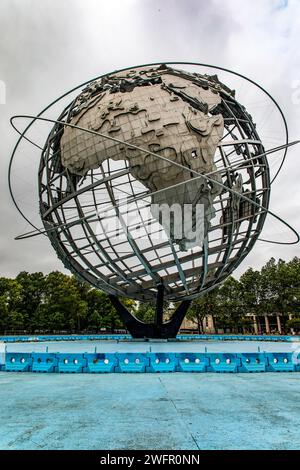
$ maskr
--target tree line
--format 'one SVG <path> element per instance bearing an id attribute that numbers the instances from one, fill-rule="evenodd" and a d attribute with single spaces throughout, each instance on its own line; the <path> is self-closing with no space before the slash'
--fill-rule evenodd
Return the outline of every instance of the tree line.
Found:
<path id="1" fill-rule="evenodd" d="M 74 277 L 56 271 L 46 275 L 40 272 L 32 273 L 22 272 L 14 279 L 0 277 L 0 334 L 17 333 L 93 332 L 108 331 L 112 332 L 125 328 L 108 298 L 107 294 L 79 281 Z M 284 328 L 293 328 L 300 331 L 300 258 L 295 258 L 288 262 L 272 259 L 260 270 L 248 269 L 238 280 L 233 277 L 227 278 L 222 285 L 196 299 L 192 305 L 186 317 L 195 323 L 195 328 L 200 332 L 204 331 L 203 321 L 206 315 L 212 315 L 216 328 L 239 332 L 252 329 L 253 321 L 250 315 L 278 314 L 282 316 Z M 148 303 L 139 303 L 129 299 L 122 299 L 126 306 L 141 320 L 152 321 L 154 316 L 154 306 Z M 170 314 L 176 306 L 172 304 L 166 305 L 166 309 Z"/>
<path id="2" fill-rule="evenodd" d="M 106 294 L 96 289 L 92 288 L 86 283 L 80 282 L 73 276 L 69 276 L 57 271 L 45 275 L 40 272 L 32 273 L 22 272 L 14 279 L 0 277 L 0 333 L 21 332 L 35 333 L 48 332 L 80 332 L 85 331 L 98 332 L 102 329 L 108 329 L 114 331 L 123 326 L 115 310 L 112 306 Z M 126 301 L 129 308 L 133 301 Z"/>
<path id="3" fill-rule="evenodd" d="M 298 332 L 300 328 L 300 259 L 296 257 L 287 263 L 280 259 L 276 262 L 273 257 L 259 270 L 248 269 L 238 280 L 231 276 L 224 281 L 222 285 L 195 300 L 187 316 L 197 324 L 200 333 L 203 329 L 203 320 L 207 314 L 212 315 L 216 329 L 230 330 L 234 332 L 253 331 L 253 315 L 258 317 L 273 314 L 276 322 L 275 314 L 280 316 L 283 331 L 289 333 L 291 328 Z"/>

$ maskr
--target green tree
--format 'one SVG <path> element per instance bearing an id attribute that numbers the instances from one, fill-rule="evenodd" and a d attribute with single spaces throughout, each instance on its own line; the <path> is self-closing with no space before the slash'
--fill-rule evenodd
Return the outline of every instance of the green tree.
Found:
<path id="1" fill-rule="evenodd" d="M 287 321 L 286 326 L 291 329 L 295 330 L 296 334 L 299 334 L 300 330 L 300 318 L 298 317 L 296 318 L 292 318 Z"/>
<path id="2" fill-rule="evenodd" d="M 95 310 L 89 315 L 88 320 L 88 329 L 96 332 L 97 333 L 98 333 L 103 323 L 103 317 L 100 313 L 99 311 Z"/>
<path id="3" fill-rule="evenodd" d="M 218 288 L 216 287 L 215 289 L 204 294 L 199 297 L 193 301 L 191 306 L 188 311 L 187 315 L 187 319 L 191 320 L 197 324 L 198 333 L 200 334 L 204 332 L 203 324 L 204 318 L 208 315 L 213 315 L 211 316 L 217 315 L 218 311 L 218 303 L 217 299 L 218 295 Z"/>
<path id="4" fill-rule="evenodd" d="M 4 333 L 8 327 L 9 323 L 9 312 L 7 303 L 6 299 L 4 295 L 0 296 L 0 332 Z"/>
<path id="5" fill-rule="evenodd" d="M 22 313 L 25 329 L 31 331 L 43 328 L 45 319 L 40 316 L 40 307 L 44 301 L 45 291 L 45 278 L 42 272 L 30 273 L 24 271 L 24 272 L 19 273 L 16 279 L 21 288 L 17 307 L 18 311 Z"/>
<path id="6" fill-rule="evenodd" d="M 155 314 L 155 307 L 152 303 L 148 302 L 139 302 L 138 306 L 135 313 L 136 318 L 146 323 L 152 323 L 154 322 Z"/>
<path id="7" fill-rule="evenodd" d="M 91 289 L 87 294 L 87 307 L 88 328 L 95 330 L 95 329 L 106 328 L 114 332 L 115 329 L 124 328 L 123 323 L 115 309 L 111 303 L 108 295 L 100 290 L 95 289 Z M 127 309 L 131 310 L 134 308 L 135 302 L 130 299 L 124 298 L 121 300 Z"/>
<path id="8" fill-rule="evenodd" d="M 76 279 L 59 272 L 53 272 L 46 276 L 45 289 L 45 296 L 44 301 L 40 308 L 42 311 L 42 318 L 47 319 L 47 327 L 53 330 L 65 329 L 75 331 L 73 330 L 81 331 L 81 320 L 86 318 L 87 312 L 87 302 L 81 299 L 80 292 Z"/>
<path id="9" fill-rule="evenodd" d="M 15 332 L 19 331 L 24 330 L 25 325 L 24 316 L 22 313 L 14 310 L 12 310 L 9 314 L 8 319 L 9 325 L 9 329 Z"/>
<path id="10" fill-rule="evenodd" d="M 245 314 L 243 302 L 241 294 L 241 283 L 230 275 L 223 283 L 219 288 L 217 294 L 217 314 L 216 318 L 217 322 L 217 326 L 219 326 L 222 328 L 230 328 L 237 332 L 239 331 L 239 328 L 243 326 L 243 318 Z"/>
<path id="11" fill-rule="evenodd" d="M 7 278 L 1 277 L 0 280 L 0 327 L 2 332 L 7 331 L 15 331 L 24 327 L 24 322 L 18 314 L 18 305 L 20 301 L 21 287 L 19 283 L 15 280 Z"/>
<path id="12" fill-rule="evenodd" d="M 278 283 L 277 266 L 275 258 L 271 258 L 262 268 L 260 273 L 261 277 L 260 282 L 261 282 L 260 291 L 260 296 L 259 313 L 264 314 L 271 313 L 276 311 L 276 307 L 278 296 L 278 292 L 279 288 Z"/>
<path id="13" fill-rule="evenodd" d="M 262 291 L 261 282 L 261 275 L 259 271 L 256 271 L 250 268 L 240 277 L 240 292 L 245 314 L 247 313 L 258 314 L 260 309 L 261 297 L 261 289 Z"/>

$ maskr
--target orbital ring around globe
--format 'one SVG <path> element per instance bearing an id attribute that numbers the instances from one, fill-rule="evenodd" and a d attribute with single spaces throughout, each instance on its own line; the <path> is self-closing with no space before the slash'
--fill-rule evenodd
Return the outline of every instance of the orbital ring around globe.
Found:
<path id="1" fill-rule="evenodd" d="M 257 240 L 280 244 L 296 244 L 300 236 L 291 226 L 269 210 L 270 187 L 279 174 L 285 159 L 288 147 L 299 142 L 288 143 L 287 124 L 281 109 L 268 92 L 248 78 L 221 67 L 193 63 L 169 62 L 130 67 L 101 76 L 80 85 L 56 100 L 36 116 L 16 116 L 10 120 L 20 136 L 12 155 L 9 168 L 9 186 L 14 203 L 21 214 L 34 230 L 16 238 L 20 239 L 42 234 L 48 236 L 58 256 L 73 273 L 110 294 L 130 297 L 140 300 L 150 300 L 157 297 L 159 285 L 163 286 L 165 299 L 171 301 L 190 300 L 220 284 L 241 262 L 251 250 Z M 285 132 L 285 144 L 266 150 L 250 114 L 235 98 L 235 92 L 219 80 L 217 75 L 204 75 L 171 68 L 170 64 L 207 67 L 227 72 L 246 80 L 259 88 L 272 101 L 281 116 Z M 13 194 L 11 182 L 11 170 L 14 157 L 23 138 L 42 150 L 39 173 L 40 211 L 44 228 L 37 228 L 22 211 Z M 203 209 L 201 235 L 191 242 L 188 236 L 176 234 L 178 224 L 175 219 L 164 223 L 160 218 L 156 206 L 174 203 L 181 207 L 199 202 Z M 288 242 L 259 239 L 267 213 L 287 226 L 296 235 L 296 241 Z M 43 148 L 32 141 L 27 134 L 31 126 L 39 120 L 54 124 Z M 61 113 L 57 120 L 41 116 L 55 104 L 86 84 L 84 89 Z M 107 219 L 118 218 L 126 238 L 119 242 L 116 229 L 107 232 L 103 227 L 104 212 L 114 211 Z M 285 150 L 275 175 L 271 180 L 267 156 L 280 150 Z M 123 221 L 121 192 L 127 203 L 136 205 L 131 210 L 137 218 L 133 225 Z M 14 121 L 18 118 L 33 119 L 22 133 L 15 127 Z M 198 214 L 192 209 L 189 216 L 195 226 L 198 222 Z M 137 226 L 142 230 L 137 236 L 133 235 Z"/>
<path id="2" fill-rule="evenodd" d="M 20 214 L 34 229 L 39 230 L 22 211 L 14 196 L 11 177 L 12 167 L 19 145 L 23 139 L 28 140 L 32 145 L 37 146 L 37 144 L 29 139 L 26 134 L 39 117 L 64 98 L 81 88 L 95 81 L 115 73 L 126 71 L 132 69 L 159 65 L 163 62 L 155 62 L 153 63 L 138 65 L 122 68 L 115 71 L 100 75 L 84 82 L 64 93 L 49 104 L 35 116 L 21 133 L 18 129 L 14 129 L 21 135 L 15 145 L 10 159 L 8 171 L 8 182 L 10 194 L 13 202 L 16 208 Z M 285 144 L 288 144 L 288 128 L 285 116 L 281 108 L 277 102 L 267 90 L 253 80 L 240 73 L 224 67 L 203 63 L 179 61 L 168 61 L 163 63 L 167 65 L 183 65 L 201 67 L 205 67 L 218 70 L 223 71 L 243 79 L 252 84 L 262 91 L 273 103 L 280 114 L 284 128 L 285 138 Z M 287 152 L 287 148 L 286 148 L 282 157 L 281 162 L 275 174 L 272 179 L 270 184 L 272 184 L 278 176 L 282 168 L 286 158 Z"/>
<path id="3" fill-rule="evenodd" d="M 147 154 L 152 155 L 156 158 L 166 160 L 171 164 L 179 167 L 186 171 L 190 172 L 196 175 L 195 179 L 204 177 L 204 175 L 187 167 L 148 150 L 120 140 L 107 135 L 61 121 L 29 115 L 20 115 L 11 117 L 11 123 L 14 129 L 21 135 L 21 131 L 13 124 L 16 119 L 31 119 L 44 121 L 59 124 L 81 130 L 98 136 L 107 139 L 135 148 L 140 151 Z M 235 191 L 231 188 L 227 188 L 220 182 L 212 180 L 210 176 L 219 171 L 217 170 L 205 173 L 205 178 L 213 182 L 223 188 L 228 190 L 232 194 L 239 197 L 250 204 L 264 211 L 275 218 L 282 223 L 293 232 L 296 237 L 296 240 L 289 242 L 271 240 L 267 240 L 260 238 L 257 240 L 272 244 L 289 245 L 297 244 L 300 240 L 300 236 L 294 228 L 279 216 L 246 196 Z M 34 236 L 43 235 L 58 228 L 63 227 L 68 225 L 68 222 L 48 229 L 38 228 L 34 231 L 31 231 L 16 237 L 17 240 L 21 240 L 26 238 L 30 238 Z M 284 148 L 287 148 L 298 143 L 298 141 L 296 141 L 280 147 L 266 151 L 263 154 L 248 158 L 248 161 L 254 160 L 263 155 L 268 155 Z M 167 187 L 169 189 L 173 189 L 181 185 L 188 184 L 188 181 L 184 181 Z M 147 194 L 152 195 L 160 193 L 165 189 L 161 189 Z M 145 197 L 146 196 L 138 196 L 133 199 L 134 202 Z M 86 219 L 93 216 L 93 215 L 78 219 L 78 221 Z M 235 169 L 234 164 L 233 166 L 222 168 L 225 169 Z M 34 145 L 43 150 L 42 148 L 35 143 L 31 142 Z M 122 206 L 122 201 L 117 204 L 118 207 Z M 241 160 L 236 162 L 236 166 L 243 161 Z M 111 209 L 116 206 L 111 206 L 105 210 Z"/>
<path id="4" fill-rule="evenodd" d="M 42 147 L 29 139 L 25 134 L 35 121 L 40 120 L 46 121 L 54 123 L 58 123 L 60 121 L 39 117 L 55 103 L 68 94 L 79 88 L 100 78 L 111 75 L 111 73 L 108 73 L 91 80 L 83 83 L 74 88 L 60 97 L 52 103 L 40 113 L 36 116 L 28 116 L 24 115 L 20 116 L 13 116 L 11 119 L 11 123 L 14 129 L 18 132 L 21 137 L 17 143 L 11 158 L 9 172 L 9 184 L 13 200 L 17 208 L 26 221 L 35 228 L 36 232 L 29 232 L 23 235 L 16 237 L 16 239 L 21 239 L 40 234 L 46 234 L 47 230 L 40 229 L 32 224 L 30 220 L 28 220 L 17 204 L 13 196 L 13 192 L 11 188 L 11 167 L 16 150 L 21 139 L 23 138 L 27 140 L 33 145 L 42 150 Z M 271 95 L 259 85 L 252 80 L 236 72 L 220 67 L 203 64 L 199 64 L 180 62 L 165 62 L 165 64 L 174 64 L 197 65 L 223 70 L 227 72 L 232 73 L 241 77 L 252 83 L 262 90 L 274 103 L 281 115 L 283 120 L 286 136 L 286 144 L 282 148 L 284 148 L 284 154 L 278 169 L 270 183 L 271 184 L 274 182 L 281 170 L 286 157 L 288 147 L 294 143 L 288 144 L 288 130 L 285 117 L 280 107 Z M 259 238 L 259 240 L 268 243 L 287 245 L 299 243 L 299 235 L 288 223 L 269 210 L 261 207 L 264 210 L 288 227 L 296 236 L 296 240 L 291 242 L 276 241 Z M 22 133 L 13 123 L 14 120 L 19 118 L 33 119 L 31 122 Z M 121 69 L 114 73 L 130 70 L 138 67 L 137 66 Z M 242 198 L 250 203 L 255 205 L 255 202 L 254 202 L 242 195 Z M 95 133 L 102 137 L 113 140 L 110 136 L 106 136 L 100 133 Z M 271 149 L 264 154 L 268 154 L 277 151 L 277 149 Z M 80 128 L 80 126 L 73 126 L 67 123 L 63 124 L 67 126 Z M 128 143 L 123 141 L 122 144 L 130 146 Z M 154 155 L 158 158 L 162 158 L 159 155 L 152 153 Z M 139 147 L 139 150 L 146 152 L 146 150 Z M 87 129 L 82 129 L 88 132 L 94 133 Z M 148 64 L 151 65 L 159 65 L 159 63 Z M 234 194 L 234 190 L 230 189 L 229 190 Z M 189 169 L 186 167 L 182 166 L 183 169 Z M 206 175 L 208 176 L 214 172 L 211 172 Z M 143 64 L 139 67 L 145 67 Z M 150 155 L 152 152 L 147 151 Z M 176 164 L 174 161 L 172 164 Z"/>

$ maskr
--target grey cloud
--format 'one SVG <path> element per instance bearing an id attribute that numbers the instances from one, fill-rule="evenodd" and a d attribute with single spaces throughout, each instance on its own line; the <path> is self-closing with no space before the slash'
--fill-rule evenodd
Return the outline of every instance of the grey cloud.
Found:
<path id="1" fill-rule="evenodd" d="M 31 271 L 40 270 L 47 272 L 53 269 L 63 269 L 46 237 L 38 237 L 24 241 L 14 241 L 14 236 L 30 229 L 19 216 L 10 199 L 6 180 L 9 157 L 17 137 L 9 124 L 9 116 L 20 113 L 35 114 L 54 98 L 73 86 L 90 78 L 112 70 L 134 64 L 170 60 L 203 62 L 227 66 L 248 75 L 264 85 L 278 100 L 283 107 L 290 126 L 292 139 L 299 137 L 300 105 L 293 104 L 291 98 L 291 82 L 299 77 L 300 56 L 297 46 L 299 42 L 298 23 L 300 4 L 297 0 L 291 0 L 285 8 L 273 8 L 284 4 L 272 0 L 244 2 L 242 10 L 240 0 L 219 1 L 175 0 L 112 0 L 108 2 L 92 0 L 1 0 L 0 5 L 0 79 L 5 81 L 7 88 L 7 105 L 0 105 L 1 140 L 0 145 L 0 251 L 1 275 L 12 275 L 24 269 Z M 298 218 L 300 167 L 298 161 L 299 149 L 293 148 L 289 153 L 285 168 L 273 189 L 272 209 L 300 229 Z M 20 196 L 25 200 L 27 187 L 33 201 L 26 209 L 39 224 L 36 204 L 35 177 L 32 172 L 39 154 L 27 145 L 25 155 L 19 159 L 15 168 L 19 177 L 15 180 L 19 187 Z M 238 269 L 237 274 L 249 266 L 259 267 L 272 256 L 288 259 L 295 255 L 300 256 L 299 246 L 282 246 L 259 243 Z M 268 218 L 265 231 L 268 235 L 281 229 Z M 286 237 L 288 232 L 282 229 Z M 41 138 L 38 131 L 36 137 Z"/>

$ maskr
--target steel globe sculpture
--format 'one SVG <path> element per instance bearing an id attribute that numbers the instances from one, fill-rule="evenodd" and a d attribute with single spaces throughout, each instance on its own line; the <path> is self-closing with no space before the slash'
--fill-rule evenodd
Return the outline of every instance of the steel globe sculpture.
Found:
<path id="1" fill-rule="evenodd" d="M 109 74 L 90 82 L 56 119 L 42 151 L 38 176 L 40 213 L 44 229 L 39 231 L 47 234 L 58 256 L 66 267 L 82 279 L 108 293 L 128 329 L 134 337 L 175 337 L 192 299 L 214 288 L 230 275 L 252 249 L 262 230 L 269 208 L 271 182 L 268 159 L 268 154 L 276 150 L 266 151 L 252 118 L 244 106 L 237 101 L 234 91 L 220 81 L 217 75 L 191 73 L 162 63 L 148 66 L 140 66 Z M 136 319 L 122 304 L 119 297 L 128 297 L 141 301 L 156 301 L 156 312 L 154 324 L 147 324 Z M 171 318 L 163 322 L 163 301 L 181 302 Z M 51 119 L 36 117 L 46 121 Z"/>

